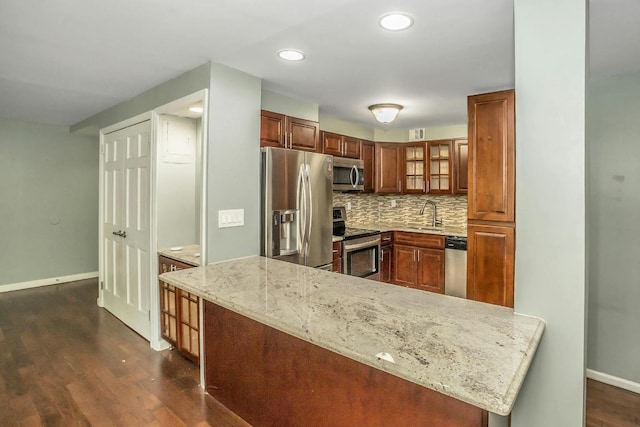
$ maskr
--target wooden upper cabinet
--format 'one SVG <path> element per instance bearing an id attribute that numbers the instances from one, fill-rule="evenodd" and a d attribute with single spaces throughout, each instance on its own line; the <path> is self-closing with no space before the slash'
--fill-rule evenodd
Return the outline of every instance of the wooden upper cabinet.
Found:
<path id="1" fill-rule="evenodd" d="M 426 179 L 427 181 L 426 150 L 426 142 L 414 142 L 412 143 L 404 144 L 404 181 L 403 185 L 404 193 L 425 193 L 427 189 Z"/>
<path id="2" fill-rule="evenodd" d="M 322 153 L 329 154 L 335 156 L 353 158 L 359 159 L 361 154 L 361 142 L 359 139 L 339 134 L 323 131 L 322 132 Z"/>
<path id="3" fill-rule="evenodd" d="M 458 139 L 454 141 L 454 146 L 453 150 L 454 154 L 454 174 L 453 178 L 454 186 L 454 194 L 468 194 L 468 139 Z"/>
<path id="4" fill-rule="evenodd" d="M 376 143 L 375 146 L 375 193 L 398 193 L 402 192 L 403 160 L 403 145 L 395 143 Z"/>
<path id="5" fill-rule="evenodd" d="M 453 189 L 452 178 L 452 161 L 453 157 L 452 152 L 452 140 L 439 140 L 437 141 L 428 141 L 426 147 L 426 157 L 428 168 L 427 192 L 430 194 L 451 194 Z"/>
<path id="6" fill-rule="evenodd" d="M 321 152 L 319 129 L 319 124 L 313 121 L 291 117 L 287 116 L 286 125 L 286 130 L 288 133 L 288 140 L 289 148 L 314 152 Z"/>
<path id="7" fill-rule="evenodd" d="M 473 300 L 509 307 L 514 307 L 514 269 L 515 247 L 515 229 L 511 226 L 478 225 L 470 223 L 467 230 L 468 238 L 467 298 Z"/>
<path id="8" fill-rule="evenodd" d="M 263 110 L 261 112 L 261 122 L 260 145 L 261 147 L 265 146 L 276 147 L 284 147 L 285 115 Z"/>
<path id="9" fill-rule="evenodd" d="M 287 116 L 282 114 L 261 110 L 261 123 L 260 146 L 290 148 L 307 151 L 317 152 L 321 152 L 319 124 L 313 121 Z"/>
<path id="10" fill-rule="evenodd" d="M 371 193 L 375 191 L 375 144 L 370 141 L 365 141 L 363 140 L 361 144 L 361 159 L 364 163 L 364 188 L 363 192 L 367 193 Z"/>
<path id="11" fill-rule="evenodd" d="M 322 131 L 323 153 L 335 156 L 342 156 L 342 135 L 324 131 Z"/>
<path id="12" fill-rule="evenodd" d="M 513 90 L 470 96 L 468 97 L 469 141 L 469 175 L 468 219 L 509 222 L 513 222 L 515 218 L 515 143 L 514 135 L 515 97 Z"/>
<path id="13" fill-rule="evenodd" d="M 361 142 L 359 139 L 347 136 L 343 136 L 343 157 L 354 158 L 359 159 L 361 155 Z"/>

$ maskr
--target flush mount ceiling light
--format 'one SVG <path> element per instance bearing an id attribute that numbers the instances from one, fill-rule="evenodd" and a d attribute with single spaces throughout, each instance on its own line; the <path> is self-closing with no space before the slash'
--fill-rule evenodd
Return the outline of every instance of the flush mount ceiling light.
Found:
<path id="1" fill-rule="evenodd" d="M 304 59 L 305 57 L 304 53 L 301 51 L 293 49 L 282 49 L 277 52 L 277 54 L 281 59 L 289 61 L 299 61 Z"/>
<path id="2" fill-rule="evenodd" d="M 375 104 L 368 107 L 378 122 L 383 124 L 387 124 L 393 122 L 396 118 L 401 110 L 403 109 L 403 105 L 386 103 L 384 104 Z"/>
<path id="3" fill-rule="evenodd" d="M 413 24 L 413 18 L 409 15 L 405 13 L 399 12 L 393 12 L 384 15 L 380 18 L 378 22 L 381 27 L 387 30 L 392 31 L 401 31 L 410 28 Z"/>

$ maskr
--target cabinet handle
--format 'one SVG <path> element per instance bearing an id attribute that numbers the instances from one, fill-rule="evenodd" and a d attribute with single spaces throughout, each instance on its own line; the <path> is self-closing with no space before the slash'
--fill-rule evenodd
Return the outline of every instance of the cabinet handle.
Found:
<path id="1" fill-rule="evenodd" d="M 430 183 L 427 179 L 426 184 L 426 192 L 429 193 L 430 189 L 430 187 L 429 183 Z"/>
<path id="2" fill-rule="evenodd" d="M 416 253 L 417 252 L 413 251 L 413 261 L 416 261 Z"/>
<path id="3" fill-rule="evenodd" d="M 418 252 L 418 262 L 420 262 L 420 252 Z"/>
<path id="4" fill-rule="evenodd" d="M 402 180 L 398 180 L 398 191 L 401 191 L 402 190 L 401 181 Z"/>
<path id="5" fill-rule="evenodd" d="M 289 141 L 290 147 L 288 148 L 293 148 L 293 139 L 292 132 L 290 132 L 289 135 Z"/>

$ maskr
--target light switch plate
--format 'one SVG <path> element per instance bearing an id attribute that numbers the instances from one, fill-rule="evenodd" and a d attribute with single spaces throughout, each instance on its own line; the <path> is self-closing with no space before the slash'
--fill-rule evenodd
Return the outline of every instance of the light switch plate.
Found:
<path id="1" fill-rule="evenodd" d="M 218 211 L 218 228 L 236 227 L 244 225 L 244 209 L 234 209 L 230 210 L 222 210 Z"/>

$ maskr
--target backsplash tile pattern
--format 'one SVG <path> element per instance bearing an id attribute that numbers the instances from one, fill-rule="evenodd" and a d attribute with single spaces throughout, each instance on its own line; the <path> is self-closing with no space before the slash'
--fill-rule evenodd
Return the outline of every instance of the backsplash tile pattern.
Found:
<path id="1" fill-rule="evenodd" d="M 347 225 L 371 223 L 398 223 L 421 226 L 431 224 L 431 207 L 427 206 L 423 216 L 418 213 L 426 200 L 433 200 L 437 206 L 437 218 L 442 221 L 445 226 L 461 227 L 466 229 L 467 223 L 467 196 L 403 195 L 383 195 L 373 194 L 343 193 L 333 192 L 333 206 L 347 206 L 347 202 L 351 202 L 351 210 L 347 211 Z M 396 201 L 396 207 L 391 207 L 392 200 Z"/>

